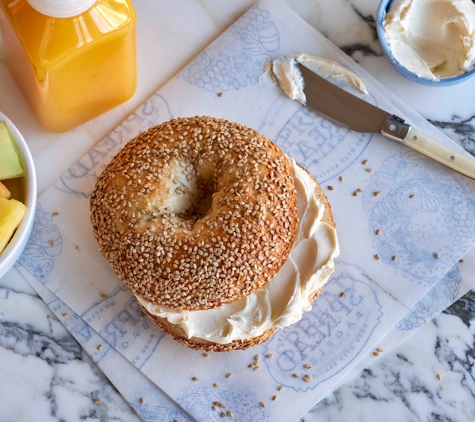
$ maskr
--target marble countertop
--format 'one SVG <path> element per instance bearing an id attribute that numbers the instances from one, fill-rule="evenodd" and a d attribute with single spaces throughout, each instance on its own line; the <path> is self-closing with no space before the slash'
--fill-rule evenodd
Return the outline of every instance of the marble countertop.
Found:
<path id="1" fill-rule="evenodd" d="M 390 352 L 382 354 L 373 364 L 314 407 L 302 420 L 309 421 L 475 421 L 475 330 L 475 291 L 465 296 Z M 0 282 L 0 421 L 43 421 L 108 420 L 129 421 L 139 420 L 137 415 L 24 279 L 12 269 Z M 130 101 L 72 131 L 60 134 L 47 132 L 39 126 L 8 71 L 0 45 L 0 109 L 14 121 L 28 142 L 37 167 L 39 194 L 160 86 L 170 78 L 243 13 L 254 4 L 255 0 L 236 0 L 232 2 L 213 0 L 145 1 L 136 2 L 139 70 L 139 88 Z M 431 88 L 419 86 L 403 79 L 383 56 L 376 35 L 374 19 L 379 0 L 287 0 L 290 6 L 309 23 L 320 31 L 421 114 L 471 152 L 475 154 L 475 105 L 471 93 L 475 87 L 475 80 L 449 88 Z M 437 368 L 441 379 L 434 378 L 429 368 Z M 102 398 L 99 405 L 92 402 L 97 397 Z"/>

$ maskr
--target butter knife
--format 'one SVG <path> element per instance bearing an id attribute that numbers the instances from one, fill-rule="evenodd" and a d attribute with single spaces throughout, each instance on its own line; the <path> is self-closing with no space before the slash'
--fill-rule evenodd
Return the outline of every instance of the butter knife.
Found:
<path id="1" fill-rule="evenodd" d="M 366 133 L 377 133 L 406 146 L 468 177 L 475 179 L 475 160 L 465 156 L 443 145 L 406 123 L 402 118 L 391 114 L 359 98 L 334 85 L 299 63 L 299 68 L 305 82 L 304 87 L 304 93 L 306 97 L 306 105 L 328 118 L 354 131 Z"/>

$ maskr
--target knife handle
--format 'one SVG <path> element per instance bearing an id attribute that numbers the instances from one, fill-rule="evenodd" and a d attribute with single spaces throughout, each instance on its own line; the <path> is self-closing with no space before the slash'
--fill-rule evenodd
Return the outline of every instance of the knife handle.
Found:
<path id="1" fill-rule="evenodd" d="M 426 156 L 470 178 L 475 179 L 475 159 L 467 157 L 439 143 L 416 129 L 415 130 L 412 126 L 403 141 L 404 145 L 405 145 Z"/>

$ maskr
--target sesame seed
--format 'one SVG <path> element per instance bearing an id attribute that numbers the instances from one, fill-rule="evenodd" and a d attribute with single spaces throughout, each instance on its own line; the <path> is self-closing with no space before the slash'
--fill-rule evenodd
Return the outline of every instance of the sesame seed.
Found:
<path id="1" fill-rule="evenodd" d="M 345 295 L 344 291 L 343 293 L 342 291 L 339 296 L 342 297 Z"/>
<path id="2" fill-rule="evenodd" d="M 217 388 L 220 388 L 220 385 L 216 383 L 214 383 L 213 386 Z"/>
<path id="3" fill-rule="evenodd" d="M 373 352 L 374 357 L 375 356 L 379 356 L 379 353 L 377 352 Z"/>
<path id="4" fill-rule="evenodd" d="M 380 256 L 377 254 L 374 255 L 374 256 L 376 260 L 380 260 Z"/>
<path id="5" fill-rule="evenodd" d="M 217 95 L 218 97 L 222 97 L 223 95 L 222 91 L 221 93 L 220 91 Z"/>
<path id="6" fill-rule="evenodd" d="M 274 395 L 272 398 L 273 402 L 274 401 L 277 399 L 277 395 Z"/>
<path id="7" fill-rule="evenodd" d="M 365 171 L 369 173 L 373 172 L 372 171 L 372 169 L 370 168 L 366 168 Z"/>
<path id="8" fill-rule="evenodd" d="M 357 191 L 361 193 L 362 192 L 364 191 L 360 188 L 358 188 Z"/>
<path id="9" fill-rule="evenodd" d="M 218 405 L 222 408 L 225 408 L 227 406 L 223 403 L 221 402 L 220 401 Z"/>
<path id="10" fill-rule="evenodd" d="M 229 410 L 228 409 L 227 414 L 230 418 L 231 416 L 232 418 L 233 414 L 231 410 Z"/>
<path id="11" fill-rule="evenodd" d="M 435 253 L 434 256 L 435 259 L 439 259 L 440 257 L 439 253 Z"/>
<path id="12" fill-rule="evenodd" d="M 76 244 L 75 249 L 77 252 L 80 251 L 79 245 L 78 247 Z"/>
<path id="13" fill-rule="evenodd" d="M 300 377 L 299 376 L 298 374 L 294 373 L 291 375 L 296 378 Z"/>
<path id="14" fill-rule="evenodd" d="M 95 399 L 92 401 L 96 404 L 100 403 L 101 400 L 99 399 Z"/>
<path id="15" fill-rule="evenodd" d="M 97 347 L 97 350 L 102 350 L 103 347 L 100 343 Z"/>
<path id="16" fill-rule="evenodd" d="M 303 367 L 307 369 L 308 369 L 312 368 L 310 364 L 304 364 Z M 342 296 L 342 294 L 339 295 Z"/>
<path id="17" fill-rule="evenodd" d="M 408 197 L 413 198 L 415 198 L 416 195 L 414 194 L 412 194 Z"/>
<path id="18" fill-rule="evenodd" d="M 226 378 L 230 378 L 234 375 L 232 373 L 228 373 L 227 375 L 226 373 Z"/>
<path id="19" fill-rule="evenodd" d="M 281 385 L 276 389 L 279 391 L 281 391 L 284 387 Z"/>
<path id="20" fill-rule="evenodd" d="M 437 379 L 440 380 L 441 380 L 441 375 L 439 374 L 437 374 Z"/>
<path id="21" fill-rule="evenodd" d="M 104 299 L 108 297 L 107 295 L 103 294 L 101 294 L 100 297 Z"/>
<path id="22" fill-rule="evenodd" d="M 259 366 L 255 366 L 254 369 L 255 371 L 260 369 L 260 367 Z"/>
<path id="23" fill-rule="evenodd" d="M 397 256 L 395 254 L 393 257 L 392 255 L 392 260 L 395 261 L 397 260 Z"/>
<path id="24" fill-rule="evenodd" d="M 376 191 L 375 193 L 374 191 L 374 196 L 378 196 L 382 193 L 380 191 Z"/>
<path id="25" fill-rule="evenodd" d="M 273 358 L 273 354 L 271 353 L 270 353 L 265 356 L 268 358 Z"/>
<path id="26" fill-rule="evenodd" d="M 261 407 L 265 408 L 266 407 L 265 403 L 261 401 L 260 404 Z"/>
<path id="27" fill-rule="evenodd" d="M 362 161 L 362 165 L 366 165 L 368 162 L 368 160 L 366 159 Z"/>
<path id="28" fill-rule="evenodd" d="M 192 377 L 193 382 L 194 381 L 198 381 L 199 379 L 196 377 Z"/>
<path id="29" fill-rule="evenodd" d="M 208 353 L 204 353 L 203 355 L 206 359 L 207 357 L 208 359 L 209 355 Z"/>
<path id="30" fill-rule="evenodd" d="M 344 179 L 343 176 L 340 176 L 339 179 L 340 182 L 343 182 Z"/>
<path id="31" fill-rule="evenodd" d="M 255 355 L 254 358 L 255 361 L 259 361 L 259 355 Z"/>
<path id="32" fill-rule="evenodd" d="M 212 408 L 213 411 L 217 411 L 218 409 L 218 407 L 214 405 Z"/>
<path id="33" fill-rule="evenodd" d="M 69 313 L 63 313 L 62 316 L 66 318 L 69 317 Z"/>
<path id="34" fill-rule="evenodd" d="M 224 411 L 220 413 L 220 417 L 223 418 L 227 417 L 226 416 L 225 412 Z"/>
<path id="35" fill-rule="evenodd" d="M 58 212 L 54 212 L 53 211 L 52 216 L 57 216 L 60 214 Z"/>
<path id="36" fill-rule="evenodd" d="M 335 190 L 334 189 L 334 187 L 330 185 L 329 184 L 328 189 L 331 191 Z"/>
<path id="37" fill-rule="evenodd" d="M 375 349 L 379 352 L 383 352 L 383 349 L 379 348 Z"/>
<path id="38" fill-rule="evenodd" d="M 48 239 L 48 243 L 51 247 L 52 246 L 54 245 L 54 241 L 50 239 L 49 241 Z"/>
<path id="39" fill-rule="evenodd" d="M 460 259 L 459 261 L 460 263 L 464 263 L 464 259 Z"/>
<path id="40" fill-rule="evenodd" d="M 353 196 L 355 196 L 355 198 L 358 194 L 358 192 L 356 191 L 354 191 Z"/>
<path id="41" fill-rule="evenodd" d="M 145 403 L 145 399 L 143 398 L 144 397 L 140 398 L 140 403 L 143 404 Z"/>

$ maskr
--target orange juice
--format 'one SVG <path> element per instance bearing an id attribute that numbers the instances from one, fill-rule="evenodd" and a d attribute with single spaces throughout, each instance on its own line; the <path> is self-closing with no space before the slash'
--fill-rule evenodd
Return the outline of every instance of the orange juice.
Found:
<path id="1" fill-rule="evenodd" d="M 40 122 L 47 130 L 58 132 L 69 130 L 129 99 L 136 90 L 136 59 L 135 10 L 130 0 L 0 0 L 0 25 L 8 67 L 27 101 Z M 64 7 L 70 2 L 71 8 Z M 44 5 L 51 7 L 45 11 Z"/>

